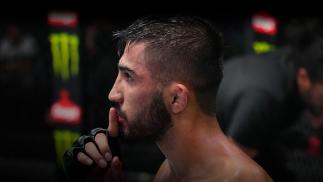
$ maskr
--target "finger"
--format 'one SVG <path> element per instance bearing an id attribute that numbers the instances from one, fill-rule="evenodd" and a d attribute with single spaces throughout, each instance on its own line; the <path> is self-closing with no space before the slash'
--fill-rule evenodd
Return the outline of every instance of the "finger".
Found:
<path id="1" fill-rule="evenodd" d="M 114 174 L 117 174 L 121 176 L 122 168 L 122 163 L 118 156 L 114 156 L 116 157 L 113 157 L 111 164 L 112 167 L 110 168 L 113 170 Z"/>
<path id="2" fill-rule="evenodd" d="M 79 152 L 77 155 L 77 160 L 81 163 L 85 165 L 92 165 L 93 162 L 94 161 L 82 152 Z"/>
<path id="3" fill-rule="evenodd" d="M 121 181 L 122 173 L 122 164 L 119 158 L 117 156 L 112 159 L 111 170 L 113 177 L 115 180 L 116 181 Z"/>
<path id="4" fill-rule="evenodd" d="M 95 141 L 99 149 L 101 154 L 104 156 L 107 161 L 111 161 L 112 157 L 112 154 L 110 148 L 108 144 L 107 137 L 105 134 L 101 133 L 100 133 L 95 136 Z"/>
<path id="5" fill-rule="evenodd" d="M 115 108 L 111 107 L 109 111 L 109 121 L 108 130 L 109 134 L 113 137 L 117 137 L 118 135 L 118 129 L 119 131 L 118 124 L 118 117 L 117 110 Z"/>
<path id="6" fill-rule="evenodd" d="M 109 170 L 105 175 L 105 181 L 107 181 L 120 182 L 122 177 L 122 164 L 119 158 L 117 157 L 113 157 L 111 164 L 111 168 Z"/>
<path id="7" fill-rule="evenodd" d="M 104 168 L 107 166 L 107 163 L 100 153 L 97 148 L 93 142 L 88 142 L 88 144 L 87 142 L 85 146 L 85 150 L 87 154 L 87 155 L 95 161 L 99 167 Z"/>

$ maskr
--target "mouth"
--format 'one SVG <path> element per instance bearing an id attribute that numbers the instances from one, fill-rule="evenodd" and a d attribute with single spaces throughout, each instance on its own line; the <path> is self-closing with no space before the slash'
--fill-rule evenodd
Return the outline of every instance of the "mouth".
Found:
<path id="1" fill-rule="evenodd" d="M 125 122 L 125 118 L 124 118 L 120 116 L 118 116 L 118 122 L 121 123 Z"/>
<path id="2" fill-rule="evenodd" d="M 122 123 L 126 121 L 126 119 L 125 115 L 121 110 L 117 109 L 118 121 L 120 123 Z"/>
<path id="3" fill-rule="evenodd" d="M 127 130 L 126 127 L 127 129 L 127 124 L 126 124 L 127 122 L 125 118 L 119 115 L 118 114 L 118 119 L 117 124 L 118 122 L 119 133 L 123 135 L 125 134 Z"/>
<path id="4" fill-rule="evenodd" d="M 117 117 L 118 121 L 117 121 L 120 126 L 121 124 L 121 126 L 125 124 L 126 122 L 127 124 L 127 118 L 125 112 L 121 110 L 121 106 L 120 105 L 116 105 L 114 106 L 117 112 Z"/>

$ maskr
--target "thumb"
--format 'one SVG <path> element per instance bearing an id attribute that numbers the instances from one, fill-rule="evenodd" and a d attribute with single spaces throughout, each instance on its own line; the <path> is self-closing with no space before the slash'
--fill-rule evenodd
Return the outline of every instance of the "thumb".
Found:
<path id="1" fill-rule="evenodd" d="M 122 164 L 119 158 L 118 157 L 114 157 L 112 160 L 111 167 L 111 175 L 112 181 L 117 182 L 121 182 L 122 176 Z"/>
<path id="2" fill-rule="evenodd" d="M 122 173 L 122 163 L 118 156 L 117 156 L 113 158 L 111 164 L 112 167 L 110 168 L 112 169 L 114 174 L 115 174 L 115 176 L 121 177 Z"/>
<path id="3" fill-rule="evenodd" d="M 104 175 L 104 180 L 102 181 L 109 182 L 121 182 L 122 180 L 122 163 L 118 157 L 115 157 L 112 159 L 111 166 L 106 172 Z"/>
<path id="4" fill-rule="evenodd" d="M 110 135 L 111 136 L 113 137 L 117 137 L 119 133 L 118 119 L 118 115 L 117 110 L 113 107 L 111 107 L 109 111 L 108 131 Z"/>

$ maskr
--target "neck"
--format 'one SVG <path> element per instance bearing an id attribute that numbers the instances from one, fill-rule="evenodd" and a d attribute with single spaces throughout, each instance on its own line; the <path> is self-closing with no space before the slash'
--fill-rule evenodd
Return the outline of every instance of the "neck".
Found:
<path id="1" fill-rule="evenodd" d="M 218 124 L 216 117 L 205 115 L 197 115 L 179 119 L 180 118 L 173 119 L 173 127 L 168 130 L 161 140 L 156 143 L 168 160 L 172 174 L 181 179 L 194 178 L 194 177 L 203 176 L 204 173 L 209 173 L 204 169 L 210 169 L 206 166 L 221 162 L 220 157 L 225 152 L 226 146 L 224 146 L 222 142 L 225 137 Z"/>

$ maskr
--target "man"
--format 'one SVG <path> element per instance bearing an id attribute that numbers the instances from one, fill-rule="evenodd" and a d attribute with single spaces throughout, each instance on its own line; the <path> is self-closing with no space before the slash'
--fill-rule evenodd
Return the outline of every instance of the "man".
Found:
<path id="1" fill-rule="evenodd" d="M 290 126 L 281 132 L 279 141 L 277 145 L 277 151 L 281 154 L 277 156 L 278 161 L 282 161 L 281 165 L 286 172 L 286 176 L 290 176 L 288 180 L 285 176 L 281 181 L 296 181 L 294 182 L 309 181 L 316 182 L 323 181 L 323 175 L 322 171 L 323 165 L 323 151 L 322 149 L 323 133 L 323 57 L 323 35 L 315 36 L 314 41 L 296 48 L 292 58 L 296 63 L 297 70 L 296 73 L 296 80 L 298 87 L 298 92 L 305 107 L 301 112 L 295 113 L 298 117 Z"/>
<path id="2" fill-rule="evenodd" d="M 116 103 L 116 107 L 111 108 L 109 112 L 109 118 L 108 135 L 115 137 L 122 133 L 126 138 L 132 138 L 153 139 L 166 158 L 155 176 L 155 181 L 228 181 L 233 182 L 254 181 L 263 182 L 272 180 L 264 170 L 246 155 L 225 136 L 221 130 L 215 115 L 215 98 L 219 84 L 222 78 L 222 41 L 221 36 L 215 28 L 208 22 L 199 18 L 178 17 L 166 19 L 139 19 L 123 31 L 116 33 L 119 43 L 121 56 L 118 66 L 119 72 L 114 85 L 109 95 L 109 99 Z M 82 138 L 74 146 L 79 150 L 71 150 L 66 153 L 65 158 L 67 173 L 73 168 L 72 162 L 90 166 L 94 164 L 99 168 L 103 168 L 103 180 L 119 180 L 121 175 L 121 162 L 118 157 L 112 155 L 108 137 L 102 132 L 93 131 L 91 135 L 92 140 L 88 138 Z"/>
<path id="3" fill-rule="evenodd" d="M 281 47 L 275 51 L 260 55 L 248 55 L 228 60 L 224 65 L 224 78 L 219 89 L 217 103 L 220 107 L 217 108 L 217 112 L 221 126 L 224 130 L 248 155 L 256 160 L 269 174 L 276 181 L 296 181 L 295 176 L 299 175 L 303 168 L 298 171 L 291 171 L 286 165 L 287 163 L 298 164 L 306 168 L 306 167 L 300 164 L 296 156 L 292 159 L 292 153 L 289 147 L 291 140 L 297 143 L 300 142 L 297 137 L 291 136 L 289 130 L 294 127 L 301 114 L 304 110 L 317 111 L 322 112 L 322 88 L 321 81 L 323 70 L 323 61 L 322 51 L 323 42 L 320 33 L 319 23 L 305 19 L 297 21 L 297 30 L 294 23 L 290 24 L 291 30 L 287 31 L 294 36 L 289 38 L 293 41 L 289 48 L 285 47 Z M 312 181 L 310 177 L 306 179 Z"/>

